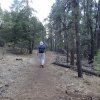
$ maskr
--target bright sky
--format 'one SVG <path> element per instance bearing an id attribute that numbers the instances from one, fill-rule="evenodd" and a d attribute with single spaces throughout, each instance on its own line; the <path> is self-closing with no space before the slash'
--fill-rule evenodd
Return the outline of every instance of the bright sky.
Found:
<path id="1" fill-rule="evenodd" d="M 33 0 L 33 7 L 36 11 L 37 9 L 37 15 L 41 22 L 42 20 L 43 22 L 43 18 L 44 19 L 48 16 L 51 9 L 51 7 L 53 4 L 55 0 Z"/>
<path id="2" fill-rule="evenodd" d="M 36 15 L 42 23 L 43 21 L 49 14 L 51 7 L 53 4 L 55 0 L 29 0 L 32 1 L 31 4 L 33 8 L 37 11 Z M 0 0 L 0 2 L 2 9 L 6 9 L 9 10 L 9 7 L 13 1 L 14 0 Z"/>

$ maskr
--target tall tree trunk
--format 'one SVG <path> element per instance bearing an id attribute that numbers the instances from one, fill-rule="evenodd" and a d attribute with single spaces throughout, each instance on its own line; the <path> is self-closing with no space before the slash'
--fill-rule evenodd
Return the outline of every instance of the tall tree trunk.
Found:
<path id="1" fill-rule="evenodd" d="M 32 49 L 33 45 L 33 42 L 31 41 L 29 41 L 29 54 L 32 54 L 33 48 Z"/>
<path id="2" fill-rule="evenodd" d="M 74 49 L 73 47 L 70 51 L 70 65 L 74 65 Z"/>
<path id="3" fill-rule="evenodd" d="M 74 21 L 75 27 L 76 41 L 76 46 L 77 60 L 77 65 L 78 73 L 78 77 L 83 77 L 82 72 L 81 60 L 80 55 L 80 42 L 79 29 L 79 0 L 72 0 L 72 2 L 74 10 Z"/>
<path id="4" fill-rule="evenodd" d="M 89 43 L 90 47 L 90 50 L 88 54 L 89 59 L 88 57 L 89 63 L 90 64 L 92 64 L 94 60 L 94 36 L 92 24 L 93 24 L 92 21 L 92 17 L 91 19 L 92 13 L 92 9 L 90 5 L 93 5 L 91 3 L 92 1 L 87 0 L 86 14 L 87 20 L 87 28 L 88 36 L 89 34 L 91 38 L 90 41 L 90 45 Z"/>
<path id="5" fill-rule="evenodd" d="M 67 28 L 66 29 L 66 25 L 67 24 L 63 23 L 64 33 L 64 48 L 67 52 L 67 65 L 69 61 L 68 60 L 69 55 L 68 44 L 68 34 L 66 30 Z M 64 18 L 64 23 L 65 21 L 65 16 Z"/>
<path id="6" fill-rule="evenodd" d="M 53 40 L 52 33 L 51 31 L 50 38 L 50 49 L 52 52 L 53 48 Z"/>
<path id="7" fill-rule="evenodd" d="M 99 0 L 98 5 L 98 36 L 99 38 L 100 36 L 100 0 Z M 98 37 L 98 48 L 100 49 L 100 41 Z"/>
<path id="8" fill-rule="evenodd" d="M 56 52 L 57 50 L 57 36 L 55 34 L 55 47 L 54 48 Z"/>
<path id="9" fill-rule="evenodd" d="M 68 42 L 67 45 L 67 65 L 69 62 L 69 53 Z"/>
<path id="10" fill-rule="evenodd" d="M 98 17 L 96 17 L 96 24 L 95 29 L 94 33 L 95 31 L 94 35 L 95 45 L 95 54 L 97 52 L 98 48 L 98 30 L 97 32 L 98 26 L 98 21 L 97 23 Z"/>

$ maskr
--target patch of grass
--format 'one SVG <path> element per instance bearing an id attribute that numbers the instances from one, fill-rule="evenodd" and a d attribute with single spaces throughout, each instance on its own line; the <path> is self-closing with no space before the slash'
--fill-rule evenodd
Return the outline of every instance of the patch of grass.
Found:
<path id="1" fill-rule="evenodd" d="M 94 64 L 96 69 L 99 70 L 100 70 L 100 49 L 95 57 L 95 59 Z"/>

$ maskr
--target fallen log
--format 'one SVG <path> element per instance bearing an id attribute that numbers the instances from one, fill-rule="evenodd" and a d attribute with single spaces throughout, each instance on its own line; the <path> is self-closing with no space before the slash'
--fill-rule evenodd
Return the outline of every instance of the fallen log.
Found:
<path id="1" fill-rule="evenodd" d="M 95 75 L 96 76 L 100 77 L 100 72 L 95 71 L 88 68 L 88 69 L 83 66 L 82 69 L 82 71 L 86 73 L 87 74 Z M 73 70 L 77 71 L 77 67 L 70 65 L 61 64 L 56 62 L 53 62 L 53 64 L 67 68 L 71 68 Z"/>
<path id="2" fill-rule="evenodd" d="M 69 65 L 62 64 L 55 62 L 51 63 L 59 66 L 61 66 L 67 68 L 71 68 L 73 66 Z"/>

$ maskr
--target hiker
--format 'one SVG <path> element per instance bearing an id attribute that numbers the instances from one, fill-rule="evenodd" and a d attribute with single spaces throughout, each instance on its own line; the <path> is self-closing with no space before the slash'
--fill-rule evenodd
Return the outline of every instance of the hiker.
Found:
<path id="1" fill-rule="evenodd" d="M 40 62 L 40 66 L 43 68 L 44 67 L 45 59 L 46 48 L 43 42 L 41 41 L 39 46 L 38 49 L 38 53 Z"/>

